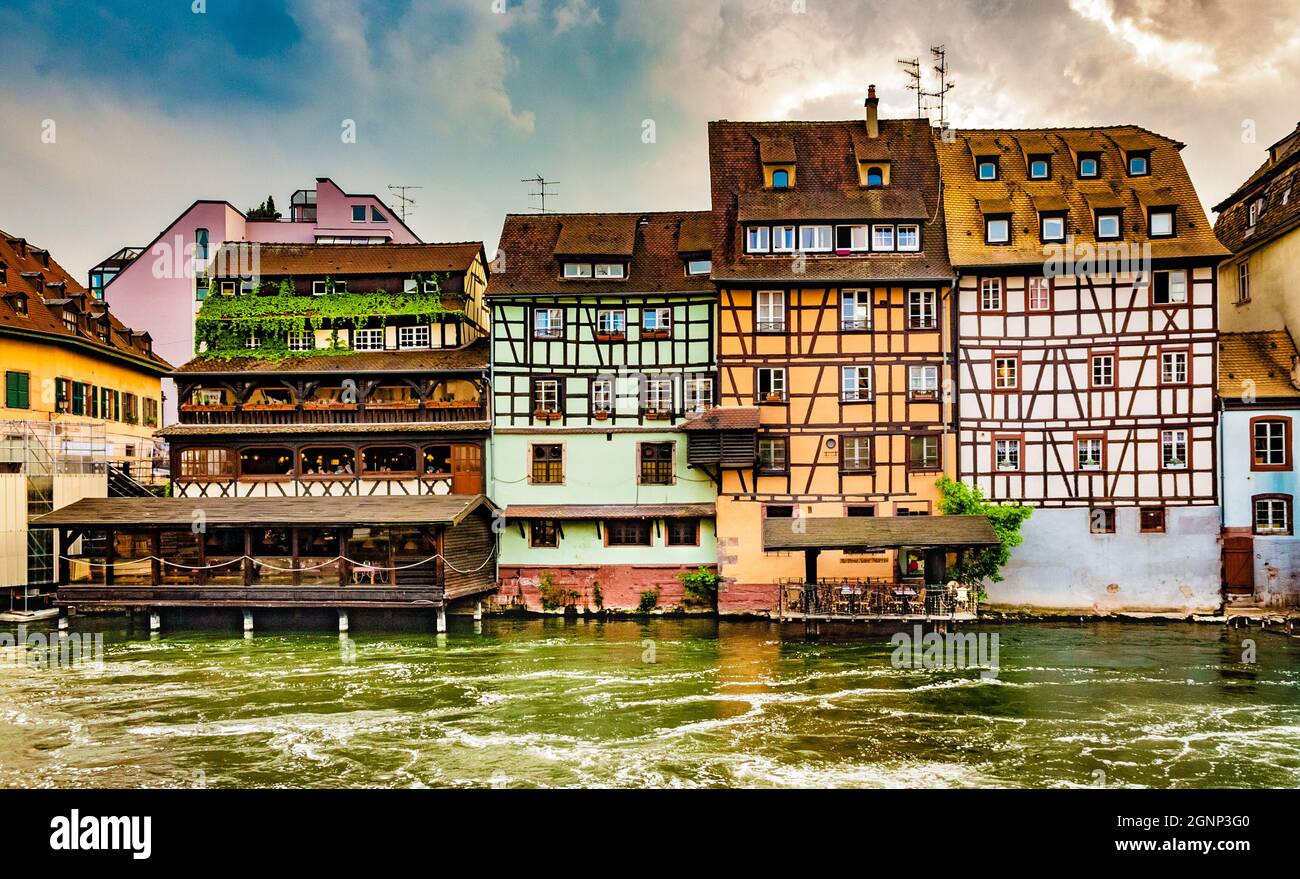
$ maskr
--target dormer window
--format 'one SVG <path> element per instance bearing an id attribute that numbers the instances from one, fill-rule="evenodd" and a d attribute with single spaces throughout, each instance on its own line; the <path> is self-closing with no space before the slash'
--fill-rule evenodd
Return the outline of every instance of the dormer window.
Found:
<path id="1" fill-rule="evenodd" d="M 7 265 L 3 263 L 0 263 L 0 285 L 7 285 Z"/>
<path id="2" fill-rule="evenodd" d="M 793 253 L 796 246 L 796 227 L 792 225 L 785 226 L 775 226 L 771 228 L 771 251 L 775 253 Z"/>
<path id="3" fill-rule="evenodd" d="M 1051 165 L 1050 156 L 1044 155 L 1034 155 L 1030 157 L 1028 167 L 1029 179 L 1034 180 L 1045 180 L 1050 179 L 1051 173 Z"/>
<path id="4" fill-rule="evenodd" d="M 78 323 L 76 313 L 70 309 L 64 308 L 62 312 L 62 321 L 65 327 L 71 332 L 76 333 L 78 329 Z"/>
<path id="5" fill-rule="evenodd" d="M 28 315 L 28 300 L 25 294 L 20 293 L 12 299 L 14 309 L 18 314 L 24 317 Z"/>
<path id="6" fill-rule="evenodd" d="M 1100 153 L 1080 153 L 1078 161 L 1078 176 L 1081 178 L 1096 178 L 1100 176 Z"/>
<path id="7" fill-rule="evenodd" d="M 1139 151 L 1127 153 L 1127 166 L 1128 176 L 1132 177 L 1147 176 L 1150 174 L 1150 153 L 1146 151 Z"/>
<path id="8" fill-rule="evenodd" d="M 901 224 L 897 226 L 897 249 L 900 251 L 920 251 L 920 236 L 919 225 L 915 224 Z"/>
<path id="9" fill-rule="evenodd" d="M 752 226 L 747 228 L 746 233 L 746 251 L 749 253 L 767 253 L 770 249 L 770 241 L 769 228 L 764 226 Z"/>
<path id="10" fill-rule="evenodd" d="M 1252 227 L 1256 225 L 1264 210 L 1266 202 L 1264 196 L 1259 196 L 1250 203 L 1248 213 L 1248 225 Z"/>
<path id="11" fill-rule="evenodd" d="M 1010 244 L 1010 216 L 991 216 L 985 215 L 985 240 L 986 244 L 1001 245 Z"/>
<path id="12" fill-rule="evenodd" d="M 1040 237 L 1043 242 L 1060 242 L 1065 240 L 1066 234 L 1066 219 L 1064 214 L 1045 214 L 1040 214 Z"/>
<path id="13" fill-rule="evenodd" d="M 357 223 L 363 223 L 366 219 L 366 205 L 353 205 L 351 209 L 352 213 L 352 222 Z"/>
<path id="14" fill-rule="evenodd" d="M 790 187 L 790 175 L 788 170 L 784 169 L 776 169 L 772 175 L 772 187 L 775 189 L 786 189 Z"/>
<path id="15" fill-rule="evenodd" d="M 998 179 L 998 161 L 996 157 L 990 156 L 982 156 L 977 159 L 977 179 L 981 181 L 990 181 Z"/>
<path id="16" fill-rule="evenodd" d="M 827 252 L 832 250 L 831 229 L 830 225 L 815 225 L 811 226 L 799 226 L 800 251 L 808 253 L 815 252 Z"/>
<path id="17" fill-rule="evenodd" d="M 589 263 L 585 263 L 565 262 L 563 268 L 563 276 L 567 279 L 587 279 L 593 277 L 593 266 Z"/>
<path id="18" fill-rule="evenodd" d="M 376 207 L 372 206 L 370 210 L 371 218 L 371 222 L 381 223 L 386 222 L 386 217 Z"/>
<path id="19" fill-rule="evenodd" d="M 1122 215 L 1120 211 L 1114 210 L 1096 212 L 1096 239 L 1101 240 L 1117 240 L 1121 238 L 1122 232 Z"/>
<path id="20" fill-rule="evenodd" d="M 623 279 L 626 274 L 624 263 L 597 263 L 595 266 L 595 277 L 603 279 Z"/>
<path id="21" fill-rule="evenodd" d="M 711 259 L 693 259 L 686 262 L 686 272 L 688 276 L 699 276 L 711 274 Z"/>
<path id="22" fill-rule="evenodd" d="M 872 187 L 880 187 L 884 185 L 884 170 L 879 166 L 869 166 L 866 173 L 867 186 Z"/>
<path id="23" fill-rule="evenodd" d="M 1173 237 L 1176 233 L 1175 217 L 1176 209 L 1172 207 L 1162 207 L 1160 208 L 1151 208 L 1148 215 L 1148 230 L 1150 238 L 1160 238 Z"/>

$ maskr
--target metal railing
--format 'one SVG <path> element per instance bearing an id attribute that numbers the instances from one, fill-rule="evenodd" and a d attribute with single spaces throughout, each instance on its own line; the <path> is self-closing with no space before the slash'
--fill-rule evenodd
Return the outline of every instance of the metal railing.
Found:
<path id="1" fill-rule="evenodd" d="M 948 617 L 958 614 L 975 615 L 978 611 L 978 591 L 967 587 L 926 584 L 919 578 L 896 580 L 884 578 L 823 578 L 812 584 L 802 579 L 778 580 L 780 598 L 779 607 L 781 616 L 798 615 L 854 618 L 859 617 Z"/>

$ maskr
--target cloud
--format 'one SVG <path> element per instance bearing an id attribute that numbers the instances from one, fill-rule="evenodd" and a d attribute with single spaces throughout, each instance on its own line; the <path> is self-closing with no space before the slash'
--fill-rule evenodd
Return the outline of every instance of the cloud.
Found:
<path id="1" fill-rule="evenodd" d="M 552 14 L 555 22 L 554 34 L 559 35 L 576 28 L 593 26 L 602 23 L 600 10 L 589 5 L 588 0 L 567 0 L 555 8 Z"/>

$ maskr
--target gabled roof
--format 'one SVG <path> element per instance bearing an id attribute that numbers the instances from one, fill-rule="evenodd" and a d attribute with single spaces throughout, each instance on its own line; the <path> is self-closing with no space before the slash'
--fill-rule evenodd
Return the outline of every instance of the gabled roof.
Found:
<path id="1" fill-rule="evenodd" d="M 240 277 L 251 264 L 262 277 L 414 275 L 418 273 L 464 273 L 485 253 L 481 242 L 417 244 L 278 244 L 236 242 L 223 245 L 216 254 L 212 263 L 214 277 Z"/>
<path id="2" fill-rule="evenodd" d="M 498 246 L 501 256 L 489 281 L 488 296 L 521 295 L 597 295 L 672 292 L 713 292 L 708 275 L 686 275 L 686 255 L 708 251 L 707 232 L 708 212 L 696 211 L 643 213 L 507 215 Z M 584 256 L 571 250 L 582 245 L 593 249 L 584 254 L 587 262 L 603 256 L 625 260 L 628 266 L 626 279 L 567 279 L 562 276 L 565 257 Z"/>
<path id="3" fill-rule="evenodd" d="M 1300 355 L 1288 332 L 1284 330 L 1240 333 L 1221 333 L 1219 340 L 1219 371 L 1217 392 L 1228 407 L 1248 397 L 1255 399 L 1285 399 L 1300 400 L 1300 389 L 1292 383 L 1293 365 Z"/>
<path id="4" fill-rule="evenodd" d="M 1300 225 L 1300 126 L 1269 148 L 1267 160 L 1231 195 L 1214 207 L 1219 213 L 1214 229 L 1220 240 L 1233 252 L 1239 252 L 1277 238 Z M 1253 228 L 1249 223 L 1249 203 L 1262 196 L 1266 205 Z"/>
<path id="5" fill-rule="evenodd" d="M 715 406 L 681 424 L 680 429 L 684 431 L 758 430 L 760 424 L 760 413 L 756 407 L 727 407 Z"/>
<path id="6" fill-rule="evenodd" d="M 1219 258 L 1227 254 L 1215 237 L 1179 152 L 1182 144 L 1134 125 L 1077 129 L 1073 128 L 962 130 L 949 139 L 936 138 L 935 144 L 944 185 L 944 209 L 949 257 L 955 267 L 1042 264 L 1046 258 L 1039 232 L 1039 210 L 1049 209 L 1067 212 L 1067 231 L 1078 244 L 1096 245 L 1094 211 L 1101 209 L 1123 208 L 1123 243 L 1151 244 L 1152 259 L 1201 257 Z M 1011 214 L 1012 241 L 1010 245 L 985 245 L 984 217 L 990 202 L 998 203 L 998 212 Z M 1176 207 L 1176 237 L 1151 239 L 1147 233 L 1147 207 L 1157 204 Z M 978 181 L 972 151 L 999 156 L 999 180 Z M 1051 152 L 1051 180 L 1029 180 L 1028 155 Z M 1079 179 L 1075 165 L 1079 153 L 1100 153 L 1100 178 Z M 1127 176 L 1127 151 L 1150 151 L 1150 176 Z"/>

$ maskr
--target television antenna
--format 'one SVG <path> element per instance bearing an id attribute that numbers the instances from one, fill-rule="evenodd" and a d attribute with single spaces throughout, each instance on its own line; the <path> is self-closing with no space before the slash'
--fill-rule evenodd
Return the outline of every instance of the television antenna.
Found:
<path id="1" fill-rule="evenodd" d="M 935 62 L 933 68 L 934 72 L 938 74 L 939 84 L 935 91 L 922 93 L 927 97 L 936 99 L 939 112 L 938 128 L 945 131 L 948 127 L 945 98 L 947 93 L 955 87 L 955 82 L 949 79 L 949 70 L 946 60 L 946 46 L 942 45 L 934 46 L 930 50 Z"/>
<path id="2" fill-rule="evenodd" d="M 909 90 L 915 91 L 917 96 L 917 118 L 924 117 L 923 100 L 925 94 L 922 88 L 922 78 L 919 57 L 910 59 L 897 59 L 897 63 L 903 68 L 910 81 L 905 87 Z"/>
<path id="3" fill-rule="evenodd" d="M 414 198 L 407 195 L 407 191 L 422 189 L 422 186 L 400 185 L 388 185 L 388 189 L 392 192 L 398 204 L 398 209 L 403 223 L 407 221 L 408 212 L 418 205 Z"/>
<path id="4" fill-rule="evenodd" d="M 523 178 L 521 182 L 535 184 L 537 190 L 529 193 L 529 198 L 538 200 L 538 206 L 530 205 L 530 209 L 542 213 L 547 213 L 546 201 L 548 197 L 554 198 L 558 197 L 558 193 L 547 189 L 558 185 L 559 181 L 548 181 L 539 173 L 535 177 Z"/>

